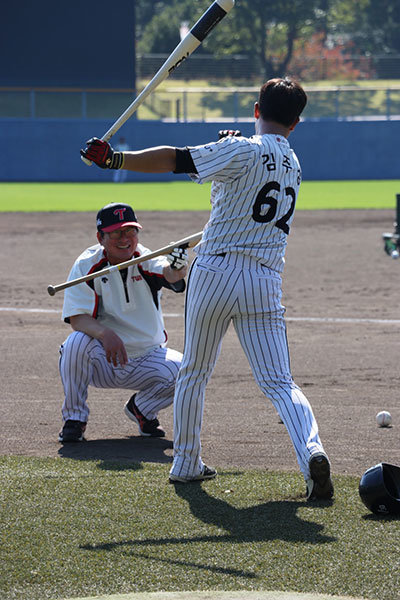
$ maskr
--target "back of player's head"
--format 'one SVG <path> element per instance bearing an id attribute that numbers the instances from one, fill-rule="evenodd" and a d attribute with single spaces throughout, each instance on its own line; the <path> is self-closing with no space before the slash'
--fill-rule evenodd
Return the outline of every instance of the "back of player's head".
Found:
<path id="1" fill-rule="evenodd" d="M 273 121 L 289 127 L 298 119 L 307 103 L 307 96 L 304 90 L 298 82 L 286 77 L 284 78 L 276 78 L 268 80 L 261 88 L 258 101 L 260 114 L 263 120 L 268 121 Z"/>

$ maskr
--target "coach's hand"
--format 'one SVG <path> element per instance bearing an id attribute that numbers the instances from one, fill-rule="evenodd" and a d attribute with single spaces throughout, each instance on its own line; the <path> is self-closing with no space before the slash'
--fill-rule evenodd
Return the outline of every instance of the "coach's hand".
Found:
<path id="1" fill-rule="evenodd" d="M 124 160 L 123 156 L 123 152 L 118 152 L 113 150 L 109 143 L 94 137 L 86 142 L 87 146 L 85 150 L 80 150 L 81 156 L 93 162 L 101 168 L 118 169 L 122 168 Z"/>
<path id="2" fill-rule="evenodd" d="M 242 135 L 240 130 L 220 130 L 218 133 L 218 139 L 221 139 L 225 137 L 239 137 Z"/>
<path id="3" fill-rule="evenodd" d="M 108 328 L 104 328 L 104 332 L 102 334 L 99 338 L 104 348 L 106 354 L 106 358 L 108 362 L 113 364 L 116 368 L 119 364 L 122 368 L 127 364 L 128 360 L 127 352 L 124 344 L 120 337 L 113 331 Z"/>
<path id="4" fill-rule="evenodd" d="M 170 263 L 171 269 L 179 270 L 187 266 L 188 262 L 188 253 L 186 248 L 180 247 L 175 247 L 166 257 L 169 263 Z"/>

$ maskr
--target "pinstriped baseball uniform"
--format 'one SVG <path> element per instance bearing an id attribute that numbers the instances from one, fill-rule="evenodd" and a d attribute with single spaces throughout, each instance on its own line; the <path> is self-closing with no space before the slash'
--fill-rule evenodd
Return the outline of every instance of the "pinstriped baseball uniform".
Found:
<path id="1" fill-rule="evenodd" d="M 107 361 L 103 345 L 97 340 L 79 331 L 72 332 L 60 348 L 60 372 L 65 394 L 62 412 L 64 421 L 69 419 L 87 422 L 89 413 L 87 402 L 89 384 L 101 388 L 119 388 L 138 391 L 135 401 L 137 406 L 148 419 L 156 418 L 158 411 L 172 404 L 176 377 L 182 357 L 181 353 L 166 347 L 167 337 L 160 305 L 160 291 L 162 286 L 177 291 L 183 291 L 184 285 L 182 280 L 176 284 L 169 284 L 162 275 L 163 268 L 167 264 L 165 257 L 158 257 L 130 267 L 124 271 L 115 271 L 86 283 L 67 288 L 65 292 L 62 318 L 67 322 L 73 315 L 88 314 L 117 333 L 124 343 L 129 359 L 125 366 L 115 366 Z M 75 262 L 69 275 L 69 279 L 74 279 L 109 266 L 102 245 L 96 244 L 85 251 Z M 148 249 L 138 243 L 135 256 L 149 253 Z"/>
<path id="2" fill-rule="evenodd" d="M 231 321 L 260 388 L 273 403 L 290 435 L 301 471 L 306 479 L 310 477 L 308 464 L 312 453 L 323 451 L 314 414 L 307 399 L 292 379 L 281 294 L 281 275 L 288 235 L 301 179 L 300 165 L 286 138 L 275 133 L 250 137 L 226 137 L 217 142 L 189 149 L 198 173 L 190 176 L 199 183 L 211 181 L 211 213 L 201 241 L 195 250 L 197 256 L 189 273 L 185 317 L 185 347 L 181 368 L 176 385 L 174 404 L 174 460 L 170 474 L 189 479 L 199 475 L 203 469 L 200 438 L 205 388 L 219 354 L 223 337 Z"/>

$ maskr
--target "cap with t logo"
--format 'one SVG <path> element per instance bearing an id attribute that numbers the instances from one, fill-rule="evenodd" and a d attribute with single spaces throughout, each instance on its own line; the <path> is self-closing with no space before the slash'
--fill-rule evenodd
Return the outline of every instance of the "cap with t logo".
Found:
<path id="1" fill-rule="evenodd" d="M 102 208 L 97 214 L 97 227 L 98 231 L 106 232 L 106 233 L 128 226 L 134 226 L 140 229 L 143 227 L 137 222 L 136 216 L 131 206 L 119 203 L 111 203 Z"/>

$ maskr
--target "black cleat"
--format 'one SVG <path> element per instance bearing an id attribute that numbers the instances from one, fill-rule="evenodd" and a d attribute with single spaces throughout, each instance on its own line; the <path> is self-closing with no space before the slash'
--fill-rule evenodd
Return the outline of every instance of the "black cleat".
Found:
<path id="1" fill-rule="evenodd" d="M 307 500 L 309 501 L 322 500 L 328 500 L 332 499 L 334 492 L 332 481 L 330 475 L 330 464 L 326 455 L 322 453 L 317 453 L 312 456 L 309 461 L 310 475 L 310 479 L 307 480 L 306 485 L 307 487 L 306 492 Z"/>
<path id="2" fill-rule="evenodd" d="M 59 434 L 59 442 L 63 443 L 72 442 L 77 442 L 84 441 L 84 433 L 86 429 L 86 422 L 82 422 L 77 420 L 67 420 Z"/>
<path id="3" fill-rule="evenodd" d="M 175 484 L 176 483 L 180 483 L 187 484 L 185 483 L 197 482 L 216 478 L 217 472 L 215 469 L 207 467 L 208 466 L 204 465 L 203 471 L 198 475 L 192 478 L 185 478 L 170 474 L 169 479 L 169 483 Z"/>
<path id="4" fill-rule="evenodd" d="M 158 419 L 154 419 L 150 420 L 143 415 L 138 408 L 135 403 L 135 398 L 136 394 L 135 393 L 125 405 L 124 410 L 127 417 L 131 420 L 137 423 L 139 427 L 139 431 L 140 435 L 147 437 L 165 437 L 165 432 L 159 425 Z"/>

